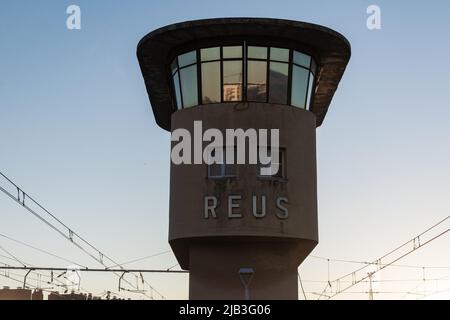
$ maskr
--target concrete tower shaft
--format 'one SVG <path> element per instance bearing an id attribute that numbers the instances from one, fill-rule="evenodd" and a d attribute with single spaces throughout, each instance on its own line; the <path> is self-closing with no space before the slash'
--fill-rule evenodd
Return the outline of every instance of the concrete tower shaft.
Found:
<path id="1" fill-rule="evenodd" d="M 316 128 L 322 124 L 332 98 L 350 57 L 350 44 L 341 34 L 324 27 L 296 21 L 254 18 L 229 18 L 192 21 L 172 25 L 153 31 L 140 41 L 137 54 L 157 123 L 162 128 L 174 132 L 182 128 L 196 140 L 195 122 L 201 122 L 202 130 L 214 129 L 226 137 L 228 129 L 257 130 L 279 130 L 279 150 L 269 156 L 279 169 L 267 175 L 260 174 L 264 163 L 220 164 L 171 164 L 169 242 L 182 268 L 190 271 L 190 299 L 298 299 L 297 268 L 318 243 L 316 161 Z M 226 142 L 221 150 L 225 153 L 237 151 Z M 269 143 L 258 141 L 253 147 L 257 149 Z M 201 145 L 202 151 L 209 143 L 203 141 Z M 249 161 L 249 150 L 245 157 Z M 171 142 L 173 147 L 179 142 Z"/>

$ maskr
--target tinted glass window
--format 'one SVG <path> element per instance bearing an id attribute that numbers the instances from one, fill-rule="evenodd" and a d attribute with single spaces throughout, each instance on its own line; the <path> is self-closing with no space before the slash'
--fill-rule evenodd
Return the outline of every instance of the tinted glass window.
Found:
<path id="1" fill-rule="evenodd" d="M 309 110 L 310 106 L 311 100 L 313 92 L 314 80 L 314 75 L 310 72 L 309 82 L 308 89 L 308 94 L 306 106 Z"/>
<path id="2" fill-rule="evenodd" d="M 209 48 L 201 49 L 201 61 L 205 61 L 218 60 L 220 59 L 220 47 L 216 47 L 212 48 Z"/>
<path id="3" fill-rule="evenodd" d="M 176 99 L 177 109 L 182 109 L 182 104 L 180 87 L 179 80 L 179 73 L 177 72 L 173 77 L 173 81 L 175 93 Z"/>
<path id="4" fill-rule="evenodd" d="M 302 53 L 295 51 L 294 50 L 293 59 L 294 63 L 305 67 L 308 68 L 310 67 L 311 57 Z"/>
<path id="5" fill-rule="evenodd" d="M 293 65 L 292 85 L 291 104 L 296 107 L 305 108 L 306 98 L 308 83 L 308 79 L 309 71 L 303 68 Z"/>
<path id="6" fill-rule="evenodd" d="M 178 59 L 178 64 L 180 68 L 191 64 L 196 63 L 196 51 L 192 51 L 190 52 L 189 52 L 179 56 Z"/>
<path id="7" fill-rule="evenodd" d="M 270 59 L 273 60 L 287 62 L 289 61 L 289 49 L 275 48 L 271 47 L 273 48 L 270 48 Z"/>
<path id="8" fill-rule="evenodd" d="M 242 98 L 242 61 L 223 61 L 223 97 L 224 101 L 240 101 Z"/>
<path id="9" fill-rule="evenodd" d="M 209 164 L 208 171 L 209 177 L 222 177 L 223 175 L 222 170 L 223 165 L 221 164 L 211 164 L 210 166 Z"/>
<path id="10" fill-rule="evenodd" d="M 226 156 L 226 152 L 230 149 L 226 148 L 222 149 L 223 161 L 219 161 L 219 163 L 210 164 L 208 167 L 208 176 L 212 178 L 224 178 L 228 177 L 228 178 L 237 176 L 237 169 L 236 162 L 235 160 L 233 164 L 227 164 L 225 160 Z M 214 157 L 216 150 L 214 150 L 211 152 Z"/>
<path id="11" fill-rule="evenodd" d="M 228 47 L 223 47 L 223 57 L 224 59 L 235 58 L 242 58 L 242 46 L 226 46 Z"/>
<path id="12" fill-rule="evenodd" d="M 249 46 L 248 49 L 248 58 L 253 59 L 267 59 L 267 47 L 263 47 Z"/>
<path id="13" fill-rule="evenodd" d="M 221 102 L 220 82 L 221 84 L 220 73 L 220 61 L 214 62 L 202 63 L 201 67 L 202 81 L 202 103 L 206 104 L 208 103 L 212 103 Z"/>
<path id="14" fill-rule="evenodd" d="M 248 61 L 248 70 L 247 93 L 247 100 L 251 101 L 266 102 L 266 88 L 267 66 L 267 62 L 263 61 Z"/>
<path id="15" fill-rule="evenodd" d="M 181 85 L 183 102 L 183 108 L 194 106 L 198 104 L 197 76 L 197 67 L 198 66 L 194 65 L 189 67 L 181 69 L 180 72 Z"/>
<path id="16" fill-rule="evenodd" d="M 287 63 L 270 62 L 269 85 L 270 85 L 269 90 L 269 102 L 272 103 L 287 104 L 288 86 L 288 72 L 289 68 Z"/>
<path id="17" fill-rule="evenodd" d="M 170 65 L 170 71 L 173 78 L 174 102 L 178 108 L 195 106 L 201 104 L 217 103 L 235 101 L 243 101 L 245 95 L 246 101 L 275 103 L 280 104 L 289 104 L 308 110 L 314 94 L 313 90 L 314 78 L 318 68 L 313 58 L 306 54 L 290 49 L 255 45 L 251 46 L 245 46 L 237 41 L 238 45 L 234 45 L 199 48 L 178 56 Z M 197 79 L 199 75 L 202 79 Z"/>

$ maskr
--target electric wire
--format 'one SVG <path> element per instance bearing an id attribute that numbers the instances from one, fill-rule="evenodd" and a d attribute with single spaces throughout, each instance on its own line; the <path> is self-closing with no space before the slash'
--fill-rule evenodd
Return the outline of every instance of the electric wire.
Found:
<path id="1" fill-rule="evenodd" d="M 83 267 L 87 267 L 78 263 L 55 254 L 45 250 L 41 249 L 29 244 L 13 238 L 0 233 L 0 237 L 2 237 L 11 241 L 22 245 L 32 249 L 48 255 L 56 258 L 69 263 Z"/>
<path id="2" fill-rule="evenodd" d="M 86 254 L 98 262 L 106 268 L 109 268 L 104 262 L 105 259 L 122 268 L 122 266 L 105 254 L 70 228 L 59 219 L 43 206 L 26 193 L 16 184 L 4 174 L 0 171 L 0 176 L 7 180 L 10 184 L 16 188 L 17 192 L 17 198 L 7 190 L 0 186 L 0 190 L 28 211 L 33 215 L 73 244 Z M 29 201 L 29 200 L 41 209 L 67 231 L 67 233 L 63 232 L 27 205 L 24 203 Z M 98 257 L 94 255 L 76 241 L 74 240 L 77 239 L 86 245 L 94 251 L 95 251 Z M 164 300 L 164 296 L 154 289 L 151 285 L 146 282 L 150 288 L 159 294 Z M 127 279 L 123 279 L 125 283 L 133 287 L 134 287 Z M 117 272 L 116 277 L 122 277 Z M 150 298 L 145 292 L 143 294 Z"/>
<path id="3" fill-rule="evenodd" d="M 330 295 L 325 295 L 325 294 L 329 286 L 332 290 L 331 282 L 328 283 L 326 287 L 322 291 L 322 295 L 320 295 L 318 299 L 319 299 L 323 296 L 325 296 L 329 299 L 347 290 L 357 284 L 365 280 L 371 276 L 375 273 L 380 271 L 386 268 L 408 255 L 420 248 L 439 238 L 449 232 L 450 228 L 448 228 L 424 242 L 421 243 L 420 237 L 424 235 L 430 231 L 435 229 L 441 225 L 449 219 L 450 219 L 450 215 L 430 227 L 412 239 L 406 242 L 394 249 L 389 252 L 373 262 L 372 264 L 377 266 L 377 270 L 373 272 L 361 277 L 360 280 L 356 279 L 356 273 L 364 269 L 368 266 L 364 266 L 352 272 L 338 278 L 332 281 L 337 287 L 336 292 L 331 292 Z M 410 244 L 413 244 L 413 248 L 397 257 L 388 263 L 382 264 L 381 260 Z M 352 283 L 341 290 L 340 285 L 342 280 L 349 276 L 352 277 Z"/>

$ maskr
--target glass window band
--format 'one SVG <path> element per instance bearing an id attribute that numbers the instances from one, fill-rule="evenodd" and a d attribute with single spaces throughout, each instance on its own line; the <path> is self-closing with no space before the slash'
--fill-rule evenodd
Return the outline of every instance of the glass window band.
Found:
<path id="1" fill-rule="evenodd" d="M 313 99 L 315 82 L 318 67 L 311 56 L 297 50 L 272 46 L 250 45 L 246 46 L 238 44 L 200 48 L 179 55 L 170 63 L 171 85 L 173 91 L 174 109 L 177 110 L 203 104 L 246 101 L 272 103 L 287 105 L 309 110 Z"/>

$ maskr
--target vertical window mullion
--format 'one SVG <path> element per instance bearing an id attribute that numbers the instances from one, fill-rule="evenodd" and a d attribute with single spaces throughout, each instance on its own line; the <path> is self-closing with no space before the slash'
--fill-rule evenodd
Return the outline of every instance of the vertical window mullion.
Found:
<path id="1" fill-rule="evenodd" d="M 305 110 L 309 110 L 308 109 L 309 106 L 307 105 L 308 99 L 309 94 L 310 94 L 309 90 L 310 82 L 311 72 L 309 68 L 308 73 L 307 85 L 306 92 L 304 106 L 305 106 Z"/>
<path id="2" fill-rule="evenodd" d="M 223 72 L 223 52 L 223 48 L 221 45 L 220 50 L 220 86 L 221 102 L 224 102 L 224 89 Z"/>
<path id="3" fill-rule="evenodd" d="M 311 72 L 310 75 L 310 77 L 312 73 L 313 77 L 311 92 L 311 97 L 308 99 L 310 100 L 309 103 L 308 110 L 311 111 L 311 107 L 313 104 L 314 97 L 314 93 L 316 88 L 316 75 Z"/>
<path id="4" fill-rule="evenodd" d="M 197 61 L 197 93 L 198 97 L 197 100 L 197 104 L 199 105 L 203 104 L 202 89 L 202 81 L 201 68 L 200 49 L 197 49 L 196 51 L 197 58 L 196 63 Z"/>
<path id="5" fill-rule="evenodd" d="M 183 90 L 181 83 L 181 69 L 179 68 L 178 59 L 177 57 L 177 66 L 178 78 L 180 91 L 181 103 L 181 109 L 184 109 Z"/>
<path id="6" fill-rule="evenodd" d="M 265 102 L 268 103 L 269 101 L 269 94 L 270 94 L 269 90 L 269 86 L 270 68 L 270 47 L 267 47 L 267 51 L 266 68 L 266 98 Z"/>
<path id="7" fill-rule="evenodd" d="M 293 66 L 293 51 L 291 48 L 289 51 L 288 71 L 288 82 L 287 99 L 287 103 L 288 105 L 292 105 L 292 100 L 291 102 L 292 94 L 292 90 Z"/>
<path id="8" fill-rule="evenodd" d="M 242 66 L 243 70 L 242 89 L 242 101 L 247 101 L 247 81 L 248 77 L 247 75 L 248 71 L 247 58 L 247 44 L 245 40 L 243 44 Z"/>

